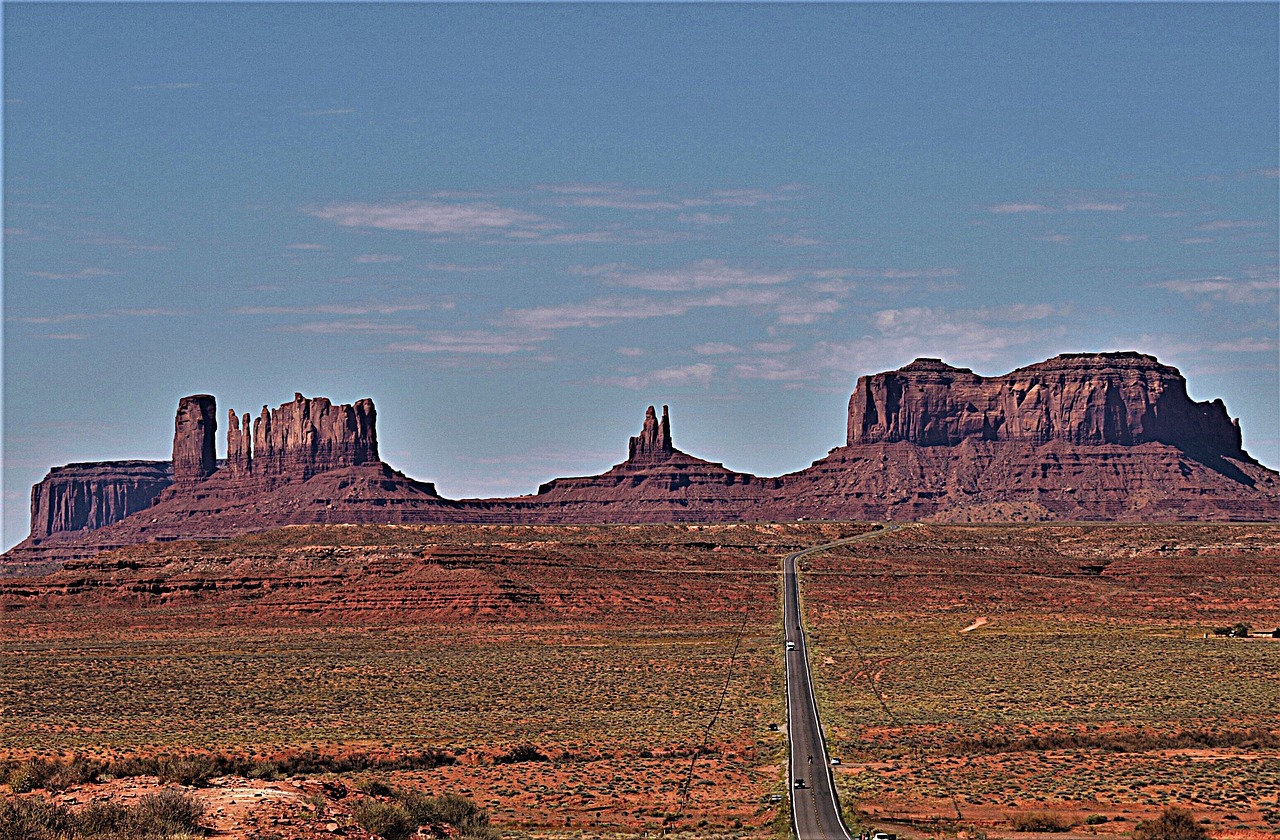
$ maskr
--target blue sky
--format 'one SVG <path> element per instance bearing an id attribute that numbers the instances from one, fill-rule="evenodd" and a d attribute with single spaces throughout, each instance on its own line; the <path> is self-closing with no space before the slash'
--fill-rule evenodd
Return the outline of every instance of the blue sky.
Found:
<path id="1" fill-rule="evenodd" d="M 376 400 L 383 459 L 454 498 L 528 493 L 551 477 L 599 472 L 622 459 L 649 403 L 669 403 L 678 447 L 757 475 L 799 470 L 843 442 L 846 403 L 856 378 L 932 355 L 990 376 L 1067 351 L 1138 349 L 1182 369 L 1195 399 L 1223 398 L 1256 458 L 1280 466 L 1277 312 L 1277 8 L 1276 4 L 832 5 L 75 5 L 4 5 L 4 546 L 26 535 L 28 489 L 52 465 L 85 460 L 168 457 L 176 399 L 204 391 L 243 413 L 305 394 Z"/>

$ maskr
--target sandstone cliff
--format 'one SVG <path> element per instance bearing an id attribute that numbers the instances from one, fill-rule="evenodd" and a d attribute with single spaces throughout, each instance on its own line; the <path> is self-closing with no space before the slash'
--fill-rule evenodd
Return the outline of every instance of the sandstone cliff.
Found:
<path id="1" fill-rule="evenodd" d="M 1081 445 L 1164 443 L 1187 452 L 1245 459 L 1238 425 L 1229 418 L 1221 400 L 1199 403 L 1188 398 L 1185 380 L 1176 368 L 1160 364 L 1154 357 L 1133 352 L 1067 354 L 996 377 L 984 378 L 967 369 L 952 367 L 936 359 L 919 359 L 898 370 L 860 378 L 850 401 L 847 445 L 905 442 L 925 446 L 954 446 L 965 440 L 1018 442 L 1037 445 L 1056 440 Z"/>
<path id="2" fill-rule="evenodd" d="M 661 422 L 657 419 L 654 406 L 650 405 L 647 409 L 640 436 L 630 437 L 628 461 L 633 463 L 661 461 L 667 458 L 676 451 L 672 442 L 668 406 L 663 406 Z"/>
<path id="3" fill-rule="evenodd" d="M 159 494 L 173 483 L 169 462 L 132 460 L 88 463 L 76 463 L 53 468 L 40 483 L 33 486 L 31 497 L 31 537 L 38 539 L 62 532 L 77 532 L 97 529 L 151 506 Z"/>
<path id="4" fill-rule="evenodd" d="M 175 420 L 172 463 L 174 483 L 183 486 L 198 483 L 214 473 L 217 467 L 215 450 L 216 420 L 216 402 L 214 397 L 209 395 L 194 395 L 181 398 Z"/>
<path id="5" fill-rule="evenodd" d="M 251 445 L 248 438 L 248 415 L 243 429 L 232 419 L 228 432 L 229 466 L 241 476 L 250 475 L 262 485 L 273 485 L 282 481 L 304 481 L 321 472 L 379 462 L 376 433 L 376 413 L 372 399 L 362 399 L 351 405 L 335 405 L 325 398 L 307 398 L 295 392 L 294 400 L 269 411 L 265 405 L 259 417 L 253 421 Z"/>

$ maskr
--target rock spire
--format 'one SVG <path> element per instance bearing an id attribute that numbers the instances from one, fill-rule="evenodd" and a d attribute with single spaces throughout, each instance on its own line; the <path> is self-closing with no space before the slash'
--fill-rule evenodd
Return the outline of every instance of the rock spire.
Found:
<path id="1" fill-rule="evenodd" d="M 647 409 L 641 435 L 630 438 L 628 461 L 635 462 L 648 462 L 664 460 L 670 457 L 675 451 L 672 443 L 668 407 L 663 405 L 661 421 L 657 418 L 655 407 L 651 405 Z"/>

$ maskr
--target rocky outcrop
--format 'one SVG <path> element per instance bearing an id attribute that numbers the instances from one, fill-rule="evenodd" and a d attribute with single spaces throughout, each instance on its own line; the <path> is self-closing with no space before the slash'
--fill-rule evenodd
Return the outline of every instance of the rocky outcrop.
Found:
<path id="1" fill-rule="evenodd" d="M 6 555 L 0 573 L 21 563 L 24 569 L 141 542 L 224 537 L 293 524 L 566 523 L 839 519 L 1280 520 L 1280 474 L 1257 463 L 1241 448 L 1240 431 L 1220 401 L 1192 402 L 1180 372 L 1139 353 L 1066 354 L 998 377 L 983 377 L 934 359 L 919 359 L 899 370 L 860 378 L 850 403 L 846 444 L 804 470 L 777 478 L 759 478 L 675 449 L 668 410 L 647 409 L 640 433 L 629 440 L 628 459 L 599 475 L 554 479 L 529 496 L 454 501 L 439 497 L 432 484 L 412 480 L 379 461 L 373 403 L 367 399 L 346 406 L 302 395 L 256 418 L 228 414 L 227 459 L 221 467 L 212 459 L 213 397 L 184 397 L 175 422 L 173 478 L 166 462 L 109 462 L 56 468 L 32 492 L 32 537 Z"/>
<path id="2" fill-rule="evenodd" d="M 668 458 L 676 451 L 672 443 L 669 417 L 667 405 L 663 405 L 661 422 L 657 419 L 654 406 L 650 405 L 647 409 L 640 436 L 630 437 L 628 461 L 634 463 L 662 461 Z"/>
<path id="3" fill-rule="evenodd" d="M 252 474 L 252 443 L 250 414 L 244 413 L 242 422 L 233 409 L 228 411 L 227 450 L 226 469 L 230 475 L 237 477 L 246 477 Z"/>
<path id="4" fill-rule="evenodd" d="M 376 433 L 376 413 L 372 399 L 362 399 L 351 405 L 335 405 L 325 398 L 307 398 L 295 392 L 294 400 L 269 411 L 265 405 L 259 417 L 253 421 L 252 444 L 247 441 L 247 414 L 244 430 L 234 423 L 229 429 L 228 450 L 235 453 L 237 469 L 266 485 L 273 485 L 282 481 L 304 481 L 325 471 L 379 462 Z"/>
<path id="5" fill-rule="evenodd" d="M 151 506 L 159 494 L 173 483 L 169 461 L 121 461 L 71 464 L 51 469 L 42 481 L 31 489 L 31 538 L 36 540 L 66 532 L 82 532 L 101 528 Z"/>
<path id="6" fill-rule="evenodd" d="M 860 378 L 850 401 L 847 445 L 906 442 L 924 446 L 954 446 L 965 440 L 1020 442 L 1035 445 L 1056 441 L 1088 446 L 1163 443 L 1191 453 L 1245 459 L 1238 424 L 1230 419 L 1222 402 L 1193 402 L 1187 394 L 1185 380 L 1176 368 L 1159 363 L 1154 357 L 1132 352 L 1063 355 L 989 379 L 933 359 L 919 359 L 898 370 Z"/>
<path id="7" fill-rule="evenodd" d="M 216 424 L 216 399 L 209 395 L 194 395 L 181 398 L 176 413 L 172 463 L 174 484 L 185 486 L 200 482 L 212 475 L 217 468 L 215 448 Z"/>

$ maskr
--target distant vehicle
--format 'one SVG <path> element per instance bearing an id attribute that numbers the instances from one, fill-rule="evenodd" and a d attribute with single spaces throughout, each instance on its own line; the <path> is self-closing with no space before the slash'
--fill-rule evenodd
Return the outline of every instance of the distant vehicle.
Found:
<path id="1" fill-rule="evenodd" d="M 897 835 L 893 833 L 881 832 L 878 831 L 873 834 L 871 840 L 897 840 Z"/>
<path id="2" fill-rule="evenodd" d="M 804 789 L 806 786 L 805 780 L 802 778 L 797 778 L 794 782 L 794 787 L 797 789 Z"/>
<path id="3" fill-rule="evenodd" d="M 771 731 L 779 731 L 779 727 L 777 723 L 770 723 L 767 728 Z"/>
<path id="4" fill-rule="evenodd" d="M 767 800 L 771 803 L 777 803 L 782 801 L 783 797 L 779 794 L 770 794 Z"/>
<path id="5" fill-rule="evenodd" d="M 842 763 L 840 759 L 833 756 L 830 760 L 830 764 L 834 766 L 838 766 Z"/>

